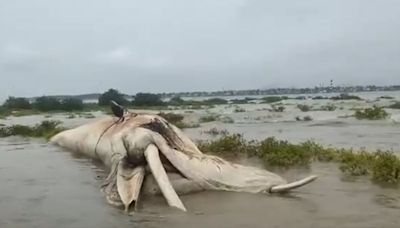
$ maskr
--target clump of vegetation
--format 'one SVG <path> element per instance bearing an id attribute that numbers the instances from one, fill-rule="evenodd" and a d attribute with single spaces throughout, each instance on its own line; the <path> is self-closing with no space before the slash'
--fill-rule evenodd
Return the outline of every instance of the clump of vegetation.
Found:
<path id="1" fill-rule="evenodd" d="M 307 112 L 312 110 L 312 106 L 303 104 L 298 104 L 297 107 L 303 112 Z"/>
<path id="2" fill-rule="evenodd" d="M 264 140 L 260 142 L 259 148 L 256 155 L 262 159 L 265 163 L 269 165 L 280 166 L 286 167 L 296 165 L 307 165 L 311 162 L 313 154 L 309 151 L 305 150 L 302 145 L 298 145 L 292 144 L 287 141 L 280 140 L 276 140 L 276 139 L 272 137 Z"/>
<path id="3" fill-rule="evenodd" d="M 234 119 L 228 116 L 222 116 L 224 117 L 220 117 L 218 118 L 220 122 L 221 121 L 222 123 L 226 123 L 229 124 L 234 123 Z"/>
<path id="4" fill-rule="evenodd" d="M 383 182 L 394 183 L 399 183 L 400 181 L 400 161 L 398 157 L 392 153 L 390 152 L 383 152 L 379 151 L 375 153 L 375 159 L 371 166 L 373 179 L 377 181 Z"/>
<path id="5" fill-rule="evenodd" d="M 213 135 L 213 136 L 220 135 L 227 135 L 229 132 L 225 129 L 220 129 L 213 127 L 215 128 L 210 128 L 212 129 L 202 131 L 203 133 Z"/>
<path id="6" fill-rule="evenodd" d="M 0 108 L 0 116 L 4 117 L 10 115 L 17 116 L 21 116 L 39 114 L 44 112 L 63 111 L 80 111 L 84 109 L 84 105 L 81 99 L 73 98 L 67 98 L 59 99 L 61 98 L 43 96 L 36 98 L 31 104 L 27 98 L 21 98 L 9 97 Z"/>
<path id="7" fill-rule="evenodd" d="M 200 124 L 196 123 L 192 123 L 180 122 L 176 122 L 178 123 L 173 124 L 177 127 L 181 129 L 188 128 L 196 128 L 200 127 Z"/>
<path id="8" fill-rule="evenodd" d="M 388 108 L 395 109 L 400 109 L 400 102 L 399 101 L 395 103 L 388 106 Z"/>
<path id="9" fill-rule="evenodd" d="M 273 103 L 278 102 L 280 101 L 290 99 L 286 96 L 270 96 L 262 98 L 262 103 Z"/>
<path id="10" fill-rule="evenodd" d="M 182 129 L 185 128 L 196 128 L 200 126 L 198 123 L 187 123 L 183 122 L 184 116 L 179 114 L 171 113 L 164 113 L 162 112 L 157 114 L 162 117 L 177 127 Z"/>
<path id="11" fill-rule="evenodd" d="M 109 106 L 110 104 L 111 99 L 121 105 L 126 105 L 130 102 L 126 99 L 125 100 L 125 96 L 117 90 L 113 89 L 109 89 L 109 90 L 102 94 L 100 96 L 98 99 L 98 104 L 101 106 Z"/>
<path id="12" fill-rule="evenodd" d="M 32 105 L 36 109 L 43 112 L 54 111 L 78 111 L 83 110 L 84 106 L 82 100 L 75 98 L 70 98 L 60 99 L 53 97 L 42 96 L 42 97 L 37 98 Z"/>
<path id="13" fill-rule="evenodd" d="M 65 118 L 69 119 L 73 119 L 76 118 L 76 115 L 72 113 L 70 114 Z"/>
<path id="14" fill-rule="evenodd" d="M 338 96 L 331 97 L 332 100 L 363 100 L 359 97 L 354 95 L 346 94 L 348 93 L 343 93 Z"/>
<path id="15" fill-rule="evenodd" d="M 227 104 L 228 102 L 227 100 L 220 98 L 212 98 L 201 101 L 191 100 L 184 100 L 178 96 L 171 98 L 170 101 L 162 103 L 159 103 L 159 105 L 163 105 L 180 106 L 187 106 L 187 108 L 192 109 L 201 109 L 203 105 L 204 106 L 212 107 L 215 105 Z"/>
<path id="16" fill-rule="evenodd" d="M 297 121 L 311 121 L 314 119 L 310 116 L 303 116 L 305 117 L 296 116 L 295 119 Z"/>
<path id="17" fill-rule="evenodd" d="M 184 118 L 184 116 L 179 114 L 171 113 L 166 113 L 162 112 L 157 114 L 162 117 L 168 121 L 169 122 L 175 125 L 176 123 L 181 122 Z"/>
<path id="18" fill-rule="evenodd" d="M 200 142 L 198 145 L 199 149 L 204 152 L 209 152 L 215 154 L 220 154 L 230 156 L 230 155 L 234 155 L 247 154 L 252 153 L 251 149 L 253 149 L 250 143 L 245 140 L 242 135 L 238 134 L 228 134 L 214 141 L 212 141 Z"/>
<path id="19" fill-rule="evenodd" d="M 19 125 L 5 126 L 0 128 L 0 137 L 4 137 L 13 136 L 17 135 L 27 137 L 42 137 L 47 138 L 47 139 L 64 130 L 64 128 L 60 127 L 61 122 L 59 121 L 50 121 L 46 120 L 32 127 L 31 126 Z"/>
<path id="20" fill-rule="evenodd" d="M 325 111 L 334 111 L 338 108 L 333 104 L 329 104 L 321 106 L 320 110 Z"/>
<path id="21" fill-rule="evenodd" d="M 256 98 L 246 97 L 243 99 L 233 99 L 229 101 L 233 104 L 247 104 L 251 101 L 256 100 Z"/>
<path id="22" fill-rule="evenodd" d="M 283 106 L 272 105 L 271 108 L 272 106 L 272 110 L 270 111 L 277 112 L 283 112 L 286 108 Z"/>
<path id="23" fill-rule="evenodd" d="M 248 104 L 248 100 L 246 99 L 233 99 L 229 101 L 233 104 Z"/>
<path id="24" fill-rule="evenodd" d="M 321 100 L 328 99 L 328 97 L 320 96 L 315 96 L 311 98 L 314 100 Z"/>
<path id="25" fill-rule="evenodd" d="M 247 111 L 243 108 L 239 106 L 236 106 L 234 110 L 234 112 L 238 113 L 241 112 L 245 112 Z"/>
<path id="26" fill-rule="evenodd" d="M 384 96 L 380 96 L 379 99 L 394 99 L 394 97 L 386 95 L 382 95 Z"/>
<path id="27" fill-rule="evenodd" d="M 209 115 L 201 117 L 200 117 L 199 121 L 202 123 L 217 121 L 218 120 L 218 116 L 214 115 Z"/>
<path id="28" fill-rule="evenodd" d="M 356 153 L 350 150 L 345 150 L 340 153 L 339 159 L 341 163 L 340 166 L 341 171 L 352 176 L 361 176 L 370 174 L 370 172 L 374 159 L 374 155 L 363 151 Z"/>
<path id="29" fill-rule="evenodd" d="M 94 117 L 96 116 L 91 113 L 84 113 L 80 114 L 80 118 L 81 117 L 88 119 L 91 119 L 96 118 Z"/>
<path id="30" fill-rule="evenodd" d="M 13 110 L 18 110 L 31 109 L 32 107 L 31 103 L 27 100 L 29 99 L 18 97 L 10 97 L 4 102 L 3 106 L 8 109 Z"/>
<path id="31" fill-rule="evenodd" d="M 166 104 L 161 100 L 161 96 L 157 95 L 158 94 L 144 93 L 137 93 L 135 96 L 133 102 L 132 100 L 132 105 L 141 107 L 144 106 L 162 106 Z"/>
<path id="32" fill-rule="evenodd" d="M 227 100 L 220 98 L 211 98 L 206 100 L 205 100 L 202 102 L 206 105 L 212 105 L 227 104 L 228 102 Z"/>
<path id="33" fill-rule="evenodd" d="M 390 115 L 381 107 L 374 106 L 371 108 L 366 108 L 362 110 L 357 110 L 354 115 L 357 119 L 362 120 L 362 119 L 373 120 L 378 120 L 385 119 Z"/>
<path id="34" fill-rule="evenodd" d="M 385 152 L 379 151 L 372 153 L 364 151 L 357 152 L 347 149 L 342 149 L 326 148 L 312 141 L 308 141 L 298 144 L 289 143 L 288 141 L 278 140 L 272 137 L 259 141 L 249 141 L 244 139 L 242 135 L 236 134 L 227 134 L 213 141 L 203 142 L 199 142 L 199 149 L 203 151 L 224 156 L 236 156 L 240 155 L 251 156 L 255 156 L 263 160 L 267 166 L 273 166 L 287 167 L 296 166 L 308 166 L 312 161 L 331 162 L 337 162 L 341 171 L 347 175 L 356 176 L 362 176 L 369 175 L 375 181 L 391 183 L 400 183 L 400 158 L 391 152 Z"/>
<path id="35" fill-rule="evenodd" d="M 297 100 L 304 100 L 308 99 L 304 96 L 298 96 L 293 99 Z"/>
<path id="36" fill-rule="evenodd" d="M 169 101 L 169 105 L 177 106 L 182 105 L 184 105 L 185 101 L 186 100 L 184 100 L 180 97 L 178 96 L 174 96 L 176 97 L 172 97 Z"/>

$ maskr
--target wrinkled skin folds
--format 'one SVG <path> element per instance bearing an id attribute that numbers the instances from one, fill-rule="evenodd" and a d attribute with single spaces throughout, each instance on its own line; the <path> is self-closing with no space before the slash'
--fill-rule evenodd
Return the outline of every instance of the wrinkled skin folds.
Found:
<path id="1" fill-rule="evenodd" d="M 316 179 L 316 176 L 311 176 L 295 182 L 288 183 L 282 177 L 263 169 L 232 163 L 216 156 L 203 154 L 190 139 L 177 128 L 158 115 L 136 114 L 127 112 L 122 122 L 114 117 L 107 117 L 58 134 L 51 139 L 52 143 L 72 151 L 80 153 L 92 158 L 100 160 L 110 171 L 102 187 L 108 202 L 113 205 L 124 207 L 127 212 L 133 206 L 136 211 L 141 194 L 162 194 L 169 206 L 185 211 L 187 210 L 178 195 L 207 190 L 216 190 L 255 193 L 270 193 L 285 192 L 309 183 Z"/>

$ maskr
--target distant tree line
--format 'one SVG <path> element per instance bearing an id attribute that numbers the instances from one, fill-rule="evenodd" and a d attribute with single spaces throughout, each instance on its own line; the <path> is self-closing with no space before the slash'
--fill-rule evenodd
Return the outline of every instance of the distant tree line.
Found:
<path id="1" fill-rule="evenodd" d="M 100 95 L 98 99 L 98 103 L 84 104 L 83 100 L 73 97 L 63 98 L 47 96 L 38 97 L 34 101 L 30 102 L 27 98 L 17 97 L 9 97 L 0 108 L 0 114 L 9 113 L 10 111 L 27 110 L 32 110 L 45 112 L 52 111 L 70 111 L 93 110 L 109 106 L 111 99 L 121 105 L 132 108 L 158 107 L 163 106 L 189 106 L 194 109 L 208 106 L 226 104 L 245 104 L 254 102 L 255 98 L 246 97 L 242 99 L 236 99 L 228 100 L 220 98 L 211 98 L 203 100 L 184 100 L 179 96 L 175 96 L 165 101 L 160 94 L 146 93 L 138 93 L 134 96 L 128 96 L 115 89 L 110 89 Z M 260 103 L 266 103 L 271 104 L 290 99 L 308 99 L 304 96 L 290 98 L 286 96 L 268 96 L 260 99 Z M 361 98 L 353 95 L 345 94 L 340 94 L 339 96 L 333 97 L 316 96 L 311 99 L 349 100 L 354 99 L 360 100 Z"/>
<path id="2" fill-rule="evenodd" d="M 34 102 L 30 103 L 28 99 L 19 97 L 10 97 L 3 103 L 3 108 L 10 110 L 27 110 L 34 109 L 40 111 L 52 111 L 56 110 L 65 111 L 78 111 L 83 110 L 84 106 L 82 100 L 75 98 L 70 98 L 60 99 L 53 97 L 43 96 L 37 98 Z"/>
<path id="3" fill-rule="evenodd" d="M 137 107 L 162 106 L 167 106 L 172 105 L 170 106 L 191 105 L 210 105 L 227 104 L 228 100 L 223 99 L 219 98 L 211 98 L 203 101 L 185 100 L 178 96 L 172 98 L 168 101 L 163 101 L 162 97 L 158 94 L 148 93 L 137 93 L 133 98 L 131 102 L 127 100 L 125 95 L 114 89 L 110 89 L 99 96 L 98 103 L 101 106 L 108 106 L 111 100 L 113 100 L 119 104 L 127 106 Z"/>

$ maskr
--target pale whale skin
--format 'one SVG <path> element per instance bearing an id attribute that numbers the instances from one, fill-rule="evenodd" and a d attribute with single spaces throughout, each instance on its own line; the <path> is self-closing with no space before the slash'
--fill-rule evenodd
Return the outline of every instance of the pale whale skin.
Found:
<path id="1" fill-rule="evenodd" d="M 79 127 L 59 133 L 50 140 L 54 144 L 99 160 L 111 171 L 105 183 L 104 188 L 108 202 L 117 205 L 124 204 L 127 211 L 131 203 L 138 201 L 140 193 L 151 194 L 162 193 L 170 206 L 176 207 L 182 210 L 187 210 L 177 195 L 204 190 L 217 190 L 256 193 L 267 193 L 284 192 L 307 184 L 315 180 L 317 176 L 311 176 L 295 182 L 289 183 L 281 177 L 264 169 L 232 163 L 218 157 L 202 153 L 190 139 L 177 128 L 161 117 L 156 115 L 127 113 L 123 122 L 117 122 L 119 118 L 107 117 Z"/>

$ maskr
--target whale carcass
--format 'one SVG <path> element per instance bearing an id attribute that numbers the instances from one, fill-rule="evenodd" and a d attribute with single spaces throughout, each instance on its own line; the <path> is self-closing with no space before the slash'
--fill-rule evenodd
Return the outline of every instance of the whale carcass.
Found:
<path id="1" fill-rule="evenodd" d="M 232 163 L 219 157 L 202 153 L 193 142 L 179 129 L 158 115 L 146 114 L 137 114 L 126 111 L 122 122 L 118 118 L 109 116 L 81 126 L 76 128 L 64 131 L 52 137 L 51 142 L 57 145 L 101 161 L 110 171 L 102 187 L 109 203 L 116 205 L 124 205 L 127 212 L 132 204 L 136 206 L 141 194 L 154 194 L 161 193 L 165 198 L 169 206 L 186 211 L 184 204 L 180 199 L 179 195 L 197 191 L 214 190 L 268 194 L 272 193 L 285 192 L 309 183 L 316 179 L 316 176 L 311 176 L 298 181 L 289 183 L 281 177 L 264 169 Z"/>

